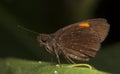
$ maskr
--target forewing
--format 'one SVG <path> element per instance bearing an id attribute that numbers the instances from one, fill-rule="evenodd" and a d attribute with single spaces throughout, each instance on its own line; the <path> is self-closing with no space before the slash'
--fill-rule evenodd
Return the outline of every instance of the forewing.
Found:
<path id="1" fill-rule="evenodd" d="M 88 20 L 78 23 L 70 25 L 59 30 L 54 34 L 56 35 L 55 38 L 58 42 L 58 46 L 59 45 L 61 50 L 64 51 L 64 54 L 74 59 L 83 61 L 90 57 L 94 57 L 95 56 L 97 51 L 99 50 L 101 43 L 106 37 L 109 30 L 109 26 L 105 19 L 104 19 L 98 18 L 100 19 L 92 19 Z"/>
<path id="2" fill-rule="evenodd" d="M 92 27 L 95 32 L 97 32 L 98 35 L 102 43 L 108 34 L 110 27 L 110 26 L 107 21 L 106 19 L 100 18 L 98 19 L 86 20 L 86 22 L 89 22 L 89 25 L 90 23 Z"/>
<path id="3" fill-rule="evenodd" d="M 65 31 L 60 37 L 60 44 L 61 46 L 66 48 L 66 52 L 68 49 L 68 52 L 70 48 L 71 49 L 75 51 L 80 52 L 84 54 L 88 55 L 92 57 L 94 57 L 96 53 L 96 51 L 98 51 L 100 46 L 100 42 L 98 37 L 96 33 L 97 32 L 94 32 L 91 28 L 85 27 L 78 27 L 77 25 L 75 26 L 73 27 L 75 28 L 71 27 L 73 28 L 69 28 L 69 30 Z"/>

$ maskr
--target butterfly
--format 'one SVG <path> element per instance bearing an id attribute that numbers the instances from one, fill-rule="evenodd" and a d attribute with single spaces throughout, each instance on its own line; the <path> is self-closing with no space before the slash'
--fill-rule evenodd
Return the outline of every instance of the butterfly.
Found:
<path id="1" fill-rule="evenodd" d="M 69 25 L 60 29 L 54 33 L 50 34 L 40 34 L 37 36 L 37 40 L 40 44 L 44 45 L 44 46 L 49 53 L 55 54 L 57 58 L 59 63 L 60 63 L 59 55 L 62 54 L 72 63 L 74 63 L 73 59 L 75 60 L 84 61 L 88 61 L 91 59 L 89 58 L 95 57 L 96 54 L 99 50 L 101 46 L 101 43 L 104 41 L 108 34 L 110 27 L 110 26 L 107 21 L 106 19 L 102 18 L 96 18 L 94 19 L 90 19 L 84 20 L 80 22 Z"/>

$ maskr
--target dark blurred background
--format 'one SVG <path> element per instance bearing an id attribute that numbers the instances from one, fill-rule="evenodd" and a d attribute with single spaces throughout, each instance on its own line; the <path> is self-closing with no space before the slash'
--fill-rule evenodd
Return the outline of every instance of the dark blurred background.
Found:
<path id="1" fill-rule="evenodd" d="M 112 44 L 119 43 L 120 39 L 119 33 L 120 31 L 118 23 L 120 21 L 116 20 L 119 19 L 118 16 L 118 9 L 119 7 L 117 3 L 119 3 L 119 2 L 111 0 L 0 0 L 0 56 L 1 58 L 8 57 L 14 57 L 28 59 L 35 60 L 50 59 L 46 57 L 49 56 L 48 52 L 44 49 L 39 46 L 39 44 L 36 39 L 36 34 L 26 31 L 23 29 L 18 27 L 18 25 L 22 26 L 33 31 L 41 33 L 53 33 L 59 29 L 70 24 L 78 22 L 86 19 L 93 18 L 106 18 L 111 27 L 109 34 L 107 38 L 103 43 L 103 47 L 106 46 L 108 46 Z M 106 70 L 110 71 L 110 69 L 105 68 Z M 101 49 L 104 50 L 106 49 Z M 44 52 L 45 50 L 45 53 L 42 52 Z M 44 54 L 46 53 L 47 55 Z"/>

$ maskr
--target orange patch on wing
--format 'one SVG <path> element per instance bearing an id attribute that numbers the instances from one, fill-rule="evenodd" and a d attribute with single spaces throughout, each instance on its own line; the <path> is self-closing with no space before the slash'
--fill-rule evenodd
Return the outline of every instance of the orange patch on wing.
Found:
<path id="1" fill-rule="evenodd" d="M 83 27 L 90 27 L 90 24 L 88 22 L 84 22 L 79 24 L 78 25 L 78 26 Z"/>

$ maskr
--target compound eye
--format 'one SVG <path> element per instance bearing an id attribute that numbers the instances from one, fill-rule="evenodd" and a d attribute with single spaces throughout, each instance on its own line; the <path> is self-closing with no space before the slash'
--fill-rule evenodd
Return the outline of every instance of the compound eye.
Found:
<path id="1" fill-rule="evenodd" d="M 41 41 L 45 43 L 45 41 L 46 43 L 49 37 L 47 36 L 41 36 Z"/>

